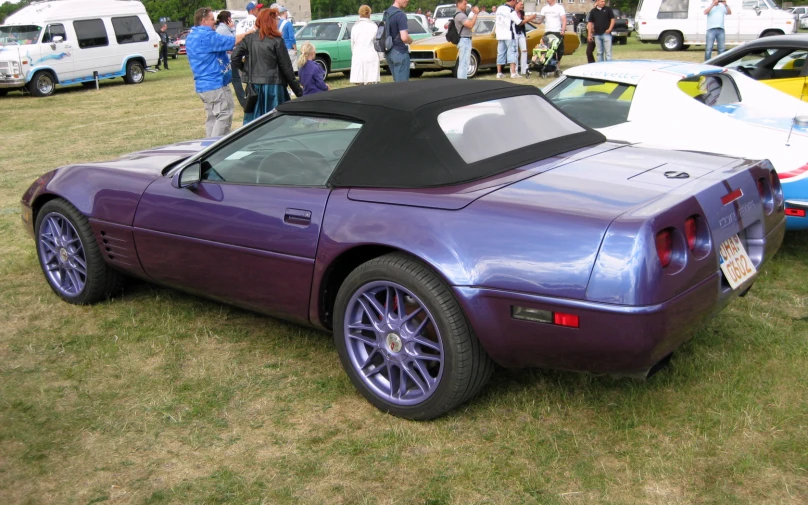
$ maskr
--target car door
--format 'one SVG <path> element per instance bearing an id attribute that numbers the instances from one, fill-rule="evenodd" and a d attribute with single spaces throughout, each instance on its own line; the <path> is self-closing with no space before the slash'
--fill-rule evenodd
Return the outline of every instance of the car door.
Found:
<path id="1" fill-rule="evenodd" d="M 59 82 L 64 83 L 74 78 L 74 46 L 75 40 L 66 33 L 65 26 L 61 23 L 51 23 L 45 27 L 44 31 L 37 64 L 49 67 L 55 71 Z"/>
<path id="2" fill-rule="evenodd" d="M 74 62 L 75 78 L 80 79 L 91 78 L 96 70 L 100 76 L 120 70 L 121 64 L 119 60 L 116 65 L 111 64 L 114 60 L 114 50 L 110 45 L 110 36 L 108 28 L 103 19 L 99 18 L 76 20 L 72 22 L 77 39 Z"/>
<path id="3" fill-rule="evenodd" d="M 338 66 L 336 63 L 332 65 L 332 68 L 350 68 L 352 56 L 351 41 L 351 32 L 355 22 L 347 22 L 345 27 L 342 32 L 338 44 L 338 59 L 339 61 Z"/>
<path id="4" fill-rule="evenodd" d="M 361 126 L 348 120 L 276 115 L 203 155 L 186 170 L 198 169 L 201 176 L 198 183 L 180 188 L 179 176 L 160 178 L 147 189 L 139 203 L 134 222 L 134 233 L 138 255 L 145 272 L 158 282 L 249 308 L 302 321 L 307 320 L 310 289 L 320 230 L 330 190 L 325 184 Z"/>
<path id="5" fill-rule="evenodd" d="M 742 8 L 736 18 L 739 24 L 738 29 L 738 39 L 742 42 L 757 39 L 764 30 L 771 26 L 772 18 L 772 13 L 767 3 L 761 0 L 742 0 Z M 733 16 L 727 16 L 728 19 Z"/>
<path id="6" fill-rule="evenodd" d="M 759 80 L 785 93 L 808 102 L 808 67 L 806 64 L 808 60 L 808 50 L 804 49 L 780 49 L 772 55 L 773 61 L 770 66 L 770 74 Z"/>

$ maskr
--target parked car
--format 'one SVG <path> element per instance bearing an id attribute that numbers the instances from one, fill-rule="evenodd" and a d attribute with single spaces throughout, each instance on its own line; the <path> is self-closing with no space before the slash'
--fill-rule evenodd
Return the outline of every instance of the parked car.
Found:
<path id="1" fill-rule="evenodd" d="M 801 16 L 799 23 L 799 28 L 804 29 L 808 29 L 808 14 L 805 14 Z"/>
<path id="2" fill-rule="evenodd" d="M 10 15 L 0 27 L 0 97 L 9 91 L 26 89 L 32 96 L 43 97 L 51 95 L 59 85 L 93 82 L 97 75 L 99 79 L 123 78 L 128 85 L 144 82 L 146 67 L 155 65 L 159 56 L 159 38 L 142 4 L 138 2 L 111 0 L 102 5 L 90 0 L 65 0 L 47 3 L 35 2 Z"/>
<path id="3" fill-rule="evenodd" d="M 583 65 L 566 70 L 563 76 L 543 89 L 550 100 L 563 111 L 582 123 L 599 130 L 610 139 L 683 150 L 711 152 L 754 159 L 769 159 L 778 173 L 784 191 L 788 228 L 792 230 L 807 230 L 808 224 L 808 104 L 749 78 L 734 70 L 699 64 L 664 61 L 629 61 Z"/>
<path id="4" fill-rule="evenodd" d="M 706 45 L 705 2 L 673 0 L 643 0 L 638 7 L 635 27 L 640 41 L 648 43 L 659 43 L 664 51 L 675 51 L 687 49 L 691 45 Z M 761 37 L 796 33 L 797 25 L 793 15 L 779 9 L 772 0 L 727 0 L 728 5 L 733 13 L 725 18 L 726 45 L 735 45 Z"/>
<path id="5" fill-rule="evenodd" d="M 297 42 L 310 41 L 316 46 L 316 56 L 314 62 L 320 66 L 326 74 L 341 71 L 346 72 L 350 71 L 352 53 L 350 42 L 351 29 L 358 19 L 357 15 L 313 20 L 296 33 Z M 425 15 L 407 14 L 409 35 L 415 40 L 430 36 L 427 25 Z M 383 13 L 371 14 L 371 20 L 378 22 L 382 20 Z"/>
<path id="6" fill-rule="evenodd" d="M 458 55 L 457 46 L 447 41 L 443 34 L 418 41 L 410 45 L 410 58 L 412 67 L 418 72 L 442 70 L 451 70 L 456 76 Z M 469 78 L 475 76 L 481 68 L 496 68 L 497 44 L 494 32 L 495 17 L 490 15 L 478 15 L 472 31 L 472 49 L 468 74 Z M 539 42 L 544 34 L 544 24 L 536 25 L 527 22 L 526 27 L 527 48 L 530 53 Z M 565 55 L 571 55 L 579 46 L 578 36 L 571 31 L 567 31 L 564 36 Z"/>
<path id="7" fill-rule="evenodd" d="M 191 30 L 183 30 L 175 40 L 174 42 L 178 48 L 178 54 L 183 55 L 187 54 L 185 45 L 187 37 Z"/>
<path id="8" fill-rule="evenodd" d="M 177 59 L 179 52 L 180 46 L 176 39 L 170 39 L 167 48 L 167 54 L 173 59 Z"/>
<path id="9" fill-rule="evenodd" d="M 793 7 L 786 9 L 786 11 L 794 15 L 795 19 L 799 19 L 800 17 L 805 15 L 808 14 L 808 6 L 796 6 L 798 7 Z"/>
<path id="10" fill-rule="evenodd" d="M 620 44 L 625 45 L 632 30 L 630 27 L 630 18 L 618 9 L 612 8 L 615 18 L 615 24 L 611 33 L 614 44 Z"/>
<path id="11" fill-rule="evenodd" d="M 808 66 L 806 62 L 808 58 L 808 34 L 789 35 L 768 37 L 749 42 L 734 48 L 709 60 L 705 63 L 734 69 L 754 79 L 767 84 L 799 99 L 808 101 Z"/>
<path id="12" fill-rule="evenodd" d="M 785 227 L 779 181 L 767 162 L 652 149 L 605 141 L 604 135 L 570 120 L 535 88 L 500 81 L 431 79 L 339 89 L 291 101 L 220 140 L 185 142 L 124 156 L 114 161 L 66 166 L 42 175 L 21 198 L 24 227 L 34 238 L 41 268 L 52 290 L 70 304 L 94 303 L 118 292 L 122 275 L 130 275 L 332 332 L 342 365 L 356 388 L 380 410 L 420 421 L 440 416 L 478 394 L 496 364 L 513 367 L 536 366 L 641 377 L 652 372 L 715 313 L 752 287 L 760 269 L 780 247 Z"/>

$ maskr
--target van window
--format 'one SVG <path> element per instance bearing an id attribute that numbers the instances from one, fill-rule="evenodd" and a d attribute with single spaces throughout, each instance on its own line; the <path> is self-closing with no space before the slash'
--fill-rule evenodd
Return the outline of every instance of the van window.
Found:
<path id="1" fill-rule="evenodd" d="M 688 19 L 688 14 L 689 0 L 662 0 L 657 16 L 658 19 Z"/>
<path id="2" fill-rule="evenodd" d="M 134 43 L 139 42 L 148 41 L 149 37 L 140 19 L 136 16 L 129 16 L 125 17 L 113 17 L 111 20 L 116 37 L 117 42 L 120 44 Z"/>
<path id="3" fill-rule="evenodd" d="M 61 36 L 63 41 L 67 41 L 67 36 L 63 24 L 52 24 L 47 26 L 41 43 L 48 43 L 53 42 L 53 38 L 56 36 Z"/>
<path id="4" fill-rule="evenodd" d="M 78 43 L 80 48 L 87 48 L 108 46 L 109 42 L 104 24 L 101 19 L 91 19 L 89 20 L 74 21 L 73 24 L 77 35 Z"/>
<path id="5" fill-rule="evenodd" d="M 762 10 L 766 10 L 770 7 L 763 1 L 755 0 L 743 0 L 742 5 L 743 9 L 752 10 L 758 9 Z"/>

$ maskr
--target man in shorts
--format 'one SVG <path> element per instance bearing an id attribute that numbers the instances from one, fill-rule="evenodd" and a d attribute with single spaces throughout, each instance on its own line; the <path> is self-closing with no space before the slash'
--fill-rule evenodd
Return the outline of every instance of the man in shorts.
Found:
<path id="1" fill-rule="evenodd" d="M 495 33 L 498 44 L 497 55 L 497 79 L 503 78 L 502 68 L 504 64 L 510 65 L 510 75 L 512 79 L 516 79 L 524 77 L 516 72 L 517 52 L 517 44 L 515 26 L 529 22 L 535 19 L 536 15 L 527 16 L 521 20 L 514 8 L 517 0 L 509 0 L 503 5 L 498 7 L 496 11 Z"/>

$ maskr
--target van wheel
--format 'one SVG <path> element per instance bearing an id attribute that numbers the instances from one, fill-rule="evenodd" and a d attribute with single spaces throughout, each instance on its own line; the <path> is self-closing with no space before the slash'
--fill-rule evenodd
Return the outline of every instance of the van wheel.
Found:
<path id="1" fill-rule="evenodd" d="M 660 38 L 661 48 L 666 51 L 679 51 L 683 49 L 683 38 L 681 33 L 672 31 L 668 31 L 663 33 Z"/>
<path id="2" fill-rule="evenodd" d="M 7 89 L 0 89 L 0 97 L 3 97 L 7 95 L 8 91 Z"/>
<path id="3" fill-rule="evenodd" d="M 761 38 L 766 37 L 772 36 L 783 35 L 783 32 L 778 30 L 770 30 L 763 32 L 760 36 Z"/>
<path id="4" fill-rule="evenodd" d="M 47 71 L 38 71 L 27 85 L 27 89 L 32 96 L 39 97 L 46 97 L 51 95 L 55 89 L 55 83 L 52 74 Z"/>
<path id="5" fill-rule="evenodd" d="M 126 73 L 124 77 L 125 84 L 138 84 L 144 81 L 145 74 L 143 66 L 140 62 L 136 61 L 128 61 L 126 69 Z"/>
<path id="6" fill-rule="evenodd" d="M 413 78 L 417 78 L 422 76 L 424 72 L 424 70 L 418 69 L 411 69 L 410 72 L 410 77 Z"/>

